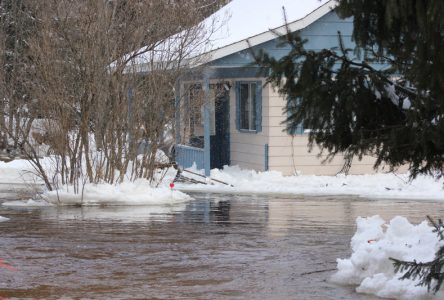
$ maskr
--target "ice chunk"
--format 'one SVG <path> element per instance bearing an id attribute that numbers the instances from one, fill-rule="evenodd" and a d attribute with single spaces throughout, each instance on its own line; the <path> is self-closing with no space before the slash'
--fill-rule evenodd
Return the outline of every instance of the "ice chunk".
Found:
<path id="1" fill-rule="evenodd" d="M 434 298 L 427 291 L 426 287 L 418 286 L 418 280 L 399 280 L 402 274 L 395 273 L 391 258 L 408 261 L 427 262 L 433 260 L 436 252 L 442 244 L 432 227 L 428 225 L 425 221 L 417 225 L 411 224 L 406 218 L 398 216 L 394 218 L 387 224 L 379 215 L 367 218 L 356 218 L 357 230 L 351 241 L 352 253 L 350 258 L 337 260 L 337 272 L 332 277 L 333 281 L 340 284 L 357 284 L 356 291 L 360 293 L 373 294 L 379 297 L 401 299 L 419 299 Z"/>

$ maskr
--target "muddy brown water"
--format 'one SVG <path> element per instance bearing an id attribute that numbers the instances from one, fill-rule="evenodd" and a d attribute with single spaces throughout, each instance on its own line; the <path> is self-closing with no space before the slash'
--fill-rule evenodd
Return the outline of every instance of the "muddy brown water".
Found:
<path id="1" fill-rule="evenodd" d="M 354 293 L 354 287 L 337 285 L 329 281 L 336 258 L 350 256 L 350 240 L 355 230 L 355 217 L 379 214 L 387 220 L 397 215 L 407 216 L 411 222 L 421 222 L 427 215 L 443 217 L 444 205 L 438 202 L 355 199 L 351 197 L 299 197 L 193 194 L 194 201 L 172 206 L 55 208 L 12 208 L 0 207 L 0 215 L 11 219 L 0 223 L 0 260 L 17 269 L 17 272 L 0 266 L 0 298 L 15 299 L 376 299 L 370 296 Z M 0 202 L 8 198 L 0 195 Z"/>

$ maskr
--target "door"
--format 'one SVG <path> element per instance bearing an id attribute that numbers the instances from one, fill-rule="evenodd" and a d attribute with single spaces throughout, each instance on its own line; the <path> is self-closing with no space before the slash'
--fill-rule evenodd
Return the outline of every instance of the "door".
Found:
<path id="1" fill-rule="evenodd" d="M 221 168 L 225 165 L 230 165 L 230 146 L 229 123 L 229 93 L 225 90 L 222 92 L 216 93 L 215 100 L 215 134 L 211 136 L 211 142 L 210 140 L 211 148 L 211 169 L 216 168 Z"/>

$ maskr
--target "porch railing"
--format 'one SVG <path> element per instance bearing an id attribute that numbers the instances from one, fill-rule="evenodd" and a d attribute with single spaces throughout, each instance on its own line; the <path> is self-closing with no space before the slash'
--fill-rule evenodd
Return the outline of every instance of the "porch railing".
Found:
<path id="1" fill-rule="evenodd" d="M 177 144 L 175 147 L 176 155 L 176 163 L 183 168 L 187 168 L 191 167 L 195 162 L 197 169 L 204 169 L 204 149 L 195 147 Z"/>

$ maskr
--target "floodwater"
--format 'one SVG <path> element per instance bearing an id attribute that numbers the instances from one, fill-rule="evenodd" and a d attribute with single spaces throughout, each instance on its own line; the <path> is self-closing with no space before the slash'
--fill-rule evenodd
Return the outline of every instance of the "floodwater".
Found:
<path id="1" fill-rule="evenodd" d="M 397 215 L 407 216 L 411 222 L 420 222 L 427 216 L 443 217 L 444 205 L 436 202 L 427 202 L 353 199 L 349 197 L 299 197 L 193 194 L 195 201 L 173 206 L 134 207 L 36 208 L 12 208 L 0 207 L 0 215 L 11 219 L 0 223 L 0 259 L 17 271 L 0 267 L 0 299 L 130 299 L 376 299 L 370 296 L 355 294 L 354 287 L 337 285 L 328 281 L 334 271 L 336 258 L 350 256 L 350 240 L 355 230 L 355 217 L 379 214 L 387 220 Z M 0 194 L 0 202 L 12 196 L 5 190 L 5 194 Z"/>

